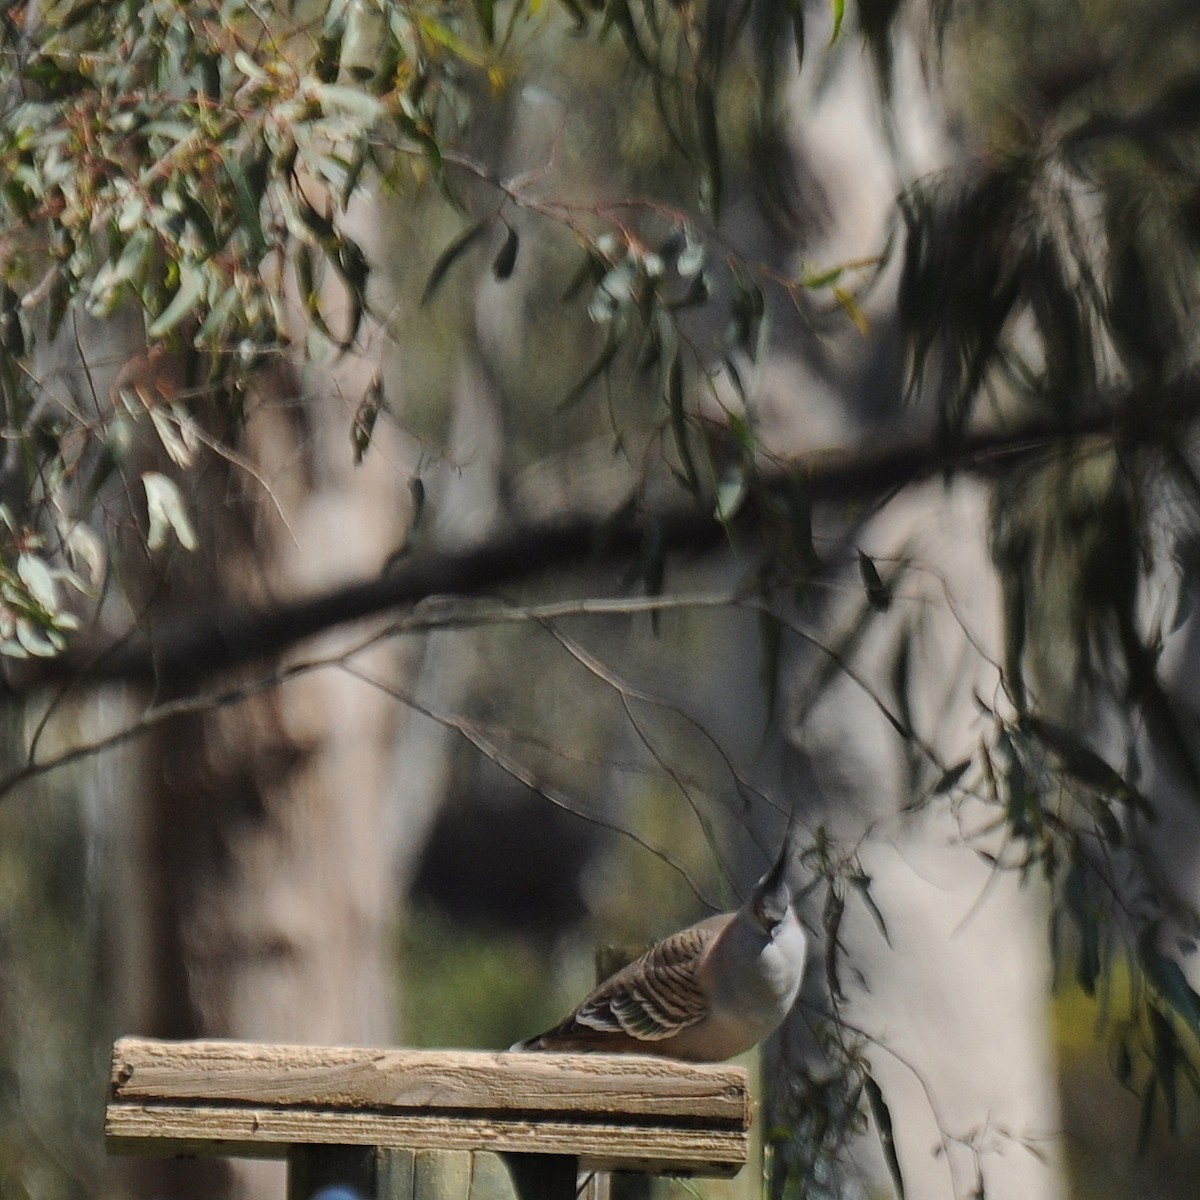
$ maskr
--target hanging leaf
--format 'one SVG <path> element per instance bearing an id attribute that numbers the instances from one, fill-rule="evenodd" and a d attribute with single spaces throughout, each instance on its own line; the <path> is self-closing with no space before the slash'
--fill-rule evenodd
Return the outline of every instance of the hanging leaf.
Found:
<path id="1" fill-rule="evenodd" d="M 845 13 L 845 0 L 830 0 L 830 4 L 833 20 L 833 26 L 828 46 L 832 46 L 839 38 L 841 31 Z"/>
<path id="2" fill-rule="evenodd" d="M 250 171 L 244 170 L 242 164 L 231 154 L 220 160 L 232 185 L 234 199 L 237 207 L 239 231 L 249 240 L 251 252 L 256 256 L 264 256 L 271 247 L 261 223 L 261 207 L 265 191 L 265 161 L 253 163 Z"/>
<path id="3" fill-rule="evenodd" d="M 1133 1072 L 1133 1061 L 1128 1038 L 1124 1032 L 1117 1034 L 1111 1047 L 1110 1064 L 1113 1075 L 1121 1085 L 1127 1089 L 1131 1088 Z"/>
<path id="4" fill-rule="evenodd" d="M 1153 1125 L 1153 1119 L 1158 1091 L 1157 1077 L 1153 1076 L 1149 1081 L 1142 1097 L 1135 1148 L 1135 1156 L 1140 1159 L 1144 1156 L 1148 1148 Z"/>
<path id="5" fill-rule="evenodd" d="M 584 32 L 589 22 L 589 15 L 585 9 L 583 0 L 559 0 L 560 4 L 567 10 L 574 22 L 573 32 L 577 34 Z"/>
<path id="6" fill-rule="evenodd" d="M 489 46 L 495 42 L 495 0 L 474 0 L 474 7 L 477 21 L 484 40 Z"/>
<path id="7" fill-rule="evenodd" d="M 1173 1027 L 1168 1019 L 1157 1007 L 1152 1005 L 1149 1009 L 1149 1017 L 1153 1046 L 1153 1065 L 1163 1098 L 1167 1128 L 1173 1137 L 1178 1133 L 1177 1076 L 1180 1064 L 1184 1057 L 1184 1052 Z"/>
<path id="8" fill-rule="evenodd" d="M 433 296 L 452 266 L 490 227 L 491 223 L 490 219 L 483 219 L 474 223 L 453 239 L 439 255 L 432 268 L 421 297 L 420 306 L 424 307 Z"/>
<path id="9" fill-rule="evenodd" d="M 1076 856 L 1067 875 L 1063 889 L 1064 904 L 1076 927 L 1079 944 L 1076 966 L 1076 979 L 1084 993 L 1089 996 L 1094 996 L 1102 968 L 1100 928 L 1093 906 L 1088 900 L 1086 867 L 1081 857 Z"/>
<path id="10" fill-rule="evenodd" d="M 1027 713 L 1020 718 L 1018 729 L 1032 735 L 1053 758 L 1057 767 L 1088 788 L 1114 801 L 1135 809 L 1149 820 L 1155 820 L 1155 811 L 1150 801 L 1127 782 L 1125 778 L 1071 731 Z M 1107 830 L 1115 820 L 1110 812 L 1101 813 L 1095 809 L 1098 820 Z M 1116 837 L 1121 831 L 1115 830 Z"/>
<path id="11" fill-rule="evenodd" d="M 576 384 L 571 388 L 558 405 L 558 412 L 565 411 L 581 398 L 612 363 L 620 349 L 620 341 L 614 336 L 610 335 L 601 353 Z"/>
<path id="12" fill-rule="evenodd" d="M 892 593 L 890 585 L 885 584 L 874 562 L 861 548 L 858 552 L 859 570 L 869 603 L 874 610 L 885 612 L 891 607 Z"/>
<path id="13" fill-rule="evenodd" d="M 911 623 L 906 623 L 897 642 L 889 676 L 892 694 L 895 699 L 895 711 L 900 722 L 909 729 L 915 728 L 916 723 L 913 715 L 912 676 L 916 637 Z M 914 778 L 913 793 L 920 791 Z M 910 763 L 916 761 L 910 758 Z"/>
<path id="14" fill-rule="evenodd" d="M 519 241 L 517 231 L 505 222 L 506 235 L 505 240 L 493 263 L 493 275 L 498 280 L 506 280 L 511 276 L 517 260 Z"/>
<path id="15" fill-rule="evenodd" d="M 804 0 L 790 0 L 791 19 L 794 45 L 797 65 L 797 70 L 802 69 L 804 63 L 806 42 L 805 13 L 805 5 Z"/>
<path id="16" fill-rule="evenodd" d="M 734 462 L 727 467 L 717 484 L 715 515 L 724 524 L 728 524 L 736 515 L 741 508 L 749 492 L 749 482 L 744 466 L 739 462 Z"/>
<path id="17" fill-rule="evenodd" d="M 820 559 L 816 549 L 813 530 L 813 507 L 811 490 L 805 478 L 799 472 L 787 476 L 781 495 L 784 512 L 786 546 L 790 556 L 806 573 L 819 567 Z"/>
<path id="18" fill-rule="evenodd" d="M 16 619 L 15 626 L 16 645 L 6 642 L 2 651 L 12 657 L 23 657 L 27 655 L 38 657 L 53 657 L 65 647 L 65 639 L 51 627 L 39 627 L 26 617 Z"/>
<path id="19" fill-rule="evenodd" d="M 35 602 L 48 614 L 54 614 L 58 608 L 57 587 L 52 573 L 45 560 L 34 554 L 24 551 L 18 556 L 16 566 L 17 574 Z"/>
<path id="20" fill-rule="evenodd" d="M 766 306 L 764 294 L 759 286 L 753 282 L 735 277 L 732 283 L 732 290 L 730 302 L 731 320 L 727 338 L 728 342 L 742 352 L 752 363 L 758 360 L 762 346 Z"/>
<path id="21" fill-rule="evenodd" d="M 369 264 L 361 247 L 355 241 L 339 236 L 335 251 L 330 257 L 330 261 L 345 285 L 349 295 L 350 309 L 347 332 L 337 340 L 339 347 L 347 351 L 353 346 L 366 313 L 366 292 L 370 271 Z"/>
<path id="22" fill-rule="evenodd" d="M 1139 938 L 1139 962 L 1148 980 L 1171 1007 L 1187 1025 L 1193 1034 L 1200 1037 L 1200 997 L 1191 987 L 1184 972 L 1178 962 L 1161 954 L 1156 947 L 1157 928 L 1151 925 Z"/>
<path id="23" fill-rule="evenodd" d="M 859 894 L 864 904 L 884 939 L 887 944 L 891 945 L 890 937 L 885 920 L 870 891 L 872 880 L 870 876 L 860 872 L 855 872 L 849 876 L 849 881 Z"/>
<path id="24" fill-rule="evenodd" d="M 766 696 L 768 718 L 774 717 L 780 694 L 784 624 L 775 613 L 766 608 L 759 608 L 758 615 L 760 654 L 760 677 Z"/>
<path id="25" fill-rule="evenodd" d="M 640 544 L 637 558 L 624 580 L 627 587 L 640 581 L 645 595 L 650 597 L 661 596 L 666 566 L 666 547 L 661 520 L 650 519 Z M 657 636 L 660 626 L 660 612 L 655 608 L 650 614 L 651 630 Z"/>
<path id="26" fill-rule="evenodd" d="M 628 258 L 609 268 L 594 291 L 588 307 L 588 316 L 597 323 L 603 324 L 612 320 L 622 308 L 629 305 L 633 299 L 639 280 L 638 263 Z"/>
<path id="27" fill-rule="evenodd" d="M 295 242 L 292 248 L 292 256 L 300 298 L 307 316 L 317 331 L 335 345 L 339 344 L 341 340 L 328 326 L 320 302 L 320 287 L 318 281 L 318 271 L 324 269 L 318 266 L 315 249 L 309 244 L 304 242 Z"/>
<path id="28" fill-rule="evenodd" d="M 415 530 L 420 524 L 425 512 L 426 500 L 426 491 L 424 483 L 420 476 L 414 476 L 410 479 L 408 487 L 412 504 L 411 526 Z"/>
<path id="29" fill-rule="evenodd" d="M 932 790 L 932 795 L 940 795 L 949 793 L 955 788 L 972 764 L 972 758 L 966 758 L 951 766 L 946 768 L 935 784 Z"/>
<path id="30" fill-rule="evenodd" d="M 147 337 L 153 340 L 161 338 L 179 325 L 193 310 L 204 295 L 206 280 L 202 269 L 190 263 L 182 263 L 180 267 L 180 283 L 171 301 L 159 316 L 152 322 L 147 330 Z"/>
<path id="31" fill-rule="evenodd" d="M 636 61 L 653 74 L 657 75 L 660 69 L 643 44 L 631 11 L 629 0 L 607 0 L 602 32 L 616 26 L 624 43 Z"/>
<path id="32" fill-rule="evenodd" d="M 199 430 L 195 422 L 182 406 L 172 404 L 151 406 L 148 410 L 151 421 L 164 449 L 173 462 L 181 468 L 190 467 L 194 462 L 200 446 Z"/>
<path id="33" fill-rule="evenodd" d="M 824 946 L 827 981 L 832 997 L 841 1004 L 846 998 L 841 986 L 839 964 L 839 955 L 842 949 L 840 942 L 840 933 L 841 921 L 844 914 L 844 899 L 837 887 L 832 885 L 828 889 L 822 913 L 822 922 L 824 934 Z"/>
<path id="34" fill-rule="evenodd" d="M 893 1121 L 879 1085 L 869 1073 L 864 1072 L 863 1083 L 872 1118 L 875 1124 L 881 1147 L 898 1200 L 905 1200 L 905 1187 L 895 1142 Z"/>
<path id="35" fill-rule="evenodd" d="M 371 443 L 375 424 L 383 405 L 384 395 L 382 377 L 376 373 L 371 384 L 355 412 L 352 423 L 351 434 L 355 465 L 361 463 Z"/>
<path id="36" fill-rule="evenodd" d="M 715 219 L 719 218 L 723 185 L 720 138 L 715 95 L 712 85 L 706 80 L 700 80 L 696 85 L 695 102 L 699 140 L 707 186 L 709 208 Z"/>
<path id="37" fill-rule="evenodd" d="M 598 250 L 587 249 L 579 266 L 573 274 L 562 294 L 561 299 L 565 302 L 572 299 L 581 292 L 585 284 L 590 283 L 594 286 L 600 283 L 609 270 L 609 264 Z"/>
<path id="38" fill-rule="evenodd" d="M 146 497 L 149 522 L 147 545 L 152 550 L 160 550 L 166 543 L 168 533 L 173 533 L 180 544 L 189 551 L 197 549 L 198 540 L 185 508 L 183 500 L 175 484 L 160 472 L 148 471 L 143 474 L 142 481 Z"/>
<path id="39" fill-rule="evenodd" d="M 687 418 L 684 405 L 683 370 L 681 353 L 676 349 L 666 373 L 666 399 L 675 446 L 679 455 L 684 484 L 693 495 L 699 495 L 700 484 L 689 442 Z"/>

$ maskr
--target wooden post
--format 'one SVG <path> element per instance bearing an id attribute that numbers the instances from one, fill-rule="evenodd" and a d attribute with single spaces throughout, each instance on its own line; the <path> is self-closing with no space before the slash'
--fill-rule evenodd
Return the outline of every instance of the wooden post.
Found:
<path id="1" fill-rule="evenodd" d="M 376 1151 L 370 1147 L 352 1146 L 326 1146 L 296 1145 L 288 1150 L 288 1173 L 287 1200 L 314 1200 L 324 1189 L 344 1188 L 347 1200 L 351 1197 L 361 1200 L 384 1200 L 384 1194 L 377 1187 Z"/>
<path id="2" fill-rule="evenodd" d="M 304 1047 L 209 1041 L 177 1043 L 128 1038 L 116 1042 L 106 1128 L 109 1148 L 116 1152 L 288 1158 L 288 1200 L 474 1200 L 493 1200 L 504 1188 L 496 1154 L 504 1158 L 520 1200 L 574 1200 L 578 1171 L 615 1171 L 732 1176 L 747 1159 L 750 1112 L 746 1073 L 737 1067 L 697 1065 L 644 1056 L 537 1054 Z"/>

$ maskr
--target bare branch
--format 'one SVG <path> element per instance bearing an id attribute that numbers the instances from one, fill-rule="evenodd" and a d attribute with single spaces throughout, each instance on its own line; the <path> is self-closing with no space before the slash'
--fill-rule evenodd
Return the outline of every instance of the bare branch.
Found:
<path id="1" fill-rule="evenodd" d="M 241 665 L 265 662 L 285 650 L 332 628 L 416 605 L 433 597 L 477 595 L 545 573 L 597 562 L 622 563 L 636 556 L 651 537 L 670 554 L 703 554 L 732 544 L 756 553 L 773 514 L 774 502 L 789 489 L 804 488 L 815 503 L 884 498 L 929 477 L 966 471 L 986 475 L 1050 450 L 1101 438 L 1127 449 L 1165 437 L 1161 422 L 1181 423 L 1195 417 L 1200 380 L 1182 380 L 1158 408 L 1159 422 L 1138 412 L 1132 395 L 1120 421 L 1109 406 L 1089 420 L 1067 429 L 1035 422 L 1010 431 L 978 433 L 945 450 L 924 439 L 877 449 L 811 455 L 764 476 L 733 522 L 725 523 L 690 499 L 618 520 L 585 516 L 514 527 L 466 550 L 413 554 L 382 575 L 260 611 L 223 611 L 185 626 L 157 630 L 153 641 L 132 633 L 115 646 L 75 648 L 56 659 L 11 665 L 9 693 L 20 694 L 71 675 L 94 684 L 115 680 L 177 686 Z"/>

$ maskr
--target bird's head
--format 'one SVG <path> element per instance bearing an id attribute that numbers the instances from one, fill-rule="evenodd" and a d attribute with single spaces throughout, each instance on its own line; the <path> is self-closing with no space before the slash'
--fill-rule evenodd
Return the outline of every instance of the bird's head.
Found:
<path id="1" fill-rule="evenodd" d="M 790 826 L 783 846 L 775 862 L 765 875 L 758 881 L 748 901 L 748 905 L 754 917 L 765 932 L 771 933 L 786 919 L 792 903 L 792 895 L 787 876 L 787 870 L 793 846 Z"/>

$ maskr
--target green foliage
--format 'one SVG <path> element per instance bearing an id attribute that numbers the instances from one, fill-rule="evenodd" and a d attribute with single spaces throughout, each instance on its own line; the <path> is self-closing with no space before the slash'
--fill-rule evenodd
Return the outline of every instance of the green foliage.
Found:
<path id="1" fill-rule="evenodd" d="M 846 1044 L 833 1024 L 817 1030 L 826 1061 L 818 1067 L 792 1063 L 786 1077 L 786 1091 L 776 1107 L 777 1124 L 766 1131 L 765 1138 L 772 1200 L 830 1200 L 845 1195 L 852 1185 L 846 1177 L 845 1156 L 847 1149 L 873 1126 L 881 1147 L 896 1200 L 904 1200 L 906 1192 L 893 1137 L 892 1116 L 859 1043 Z"/>
<path id="2" fill-rule="evenodd" d="M 370 310 L 370 264 L 346 227 L 346 212 L 367 182 L 392 188 L 435 182 L 457 206 L 461 182 L 483 181 L 505 192 L 497 209 L 467 224 L 432 266 L 424 294 L 430 299 L 456 260 L 491 228 L 504 231 L 491 271 L 501 283 L 517 270 L 522 233 L 501 209 L 530 203 L 458 151 L 478 104 L 507 87 L 520 34 L 554 27 L 542 3 L 478 4 L 453 14 L 436 5 L 332 2 L 259 7 L 235 1 L 199 5 L 63 0 L 48 7 L 12 7 L 0 31 L 13 72 L 0 114 L 0 233 L 5 249 L 0 316 L 0 376 L 7 426 L 24 451 L 18 520 L 59 562 L 72 541 L 90 536 L 80 522 L 114 472 L 121 475 L 132 429 L 150 422 L 176 466 L 194 466 L 195 410 L 209 404 L 236 421 L 243 392 L 257 367 L 289 349 L 298 325 L 284 298 L 293 290 L 304 318 L 305 349 L 322 340 L 341 351 L 352 347 Z M 683 486 L 730 520 L 750 490 L 754 421 L 744 421 L 738 460 L 726 462 L 694 415 L 693 393 L 714 386 L 706 355 L 681 334 L 681 318 L 707 305 L 734 256 L 710 266 L 710 243 L 682 213 L 667 222 L 653 250 L 624 218 L 597 233 L 561 209 L 557 215 L 584 244 L 591 317 L 605 332 L 598 356 L 566 397 L 575 402 L 633 357 L 642 373 L 653 372 L 672 469 Z M 767 0 L 692 9 L 656 0 L 562 3 L 582 34 L 618 43 L 650 78 L 664 127 L 695 164 L 714 213 L 749 95 L 756 124 L 770 126 L 785 57 L 804 54 L 804 5 Z M 182 379 L 165 388 L 119 387 L 119 412 L 84 417 L 47 390 L 29 364 L 79 314 L 100 319 L 131 311 L 141 315 L 145 335 L 189 364 Z M 744 403 L 743 370 L 760 352 L 766 312 L 762 282 L 735 268 L 721 369 Z M 150 542 L 162 546 L 167 528 L 191 545 L 184 488 L 143 477 Z M 350 437 L 361 460 L 385 403 L 381 384 L 359 407 Z M 65 623 L 35 622 L 42 647 L 59 649 Z M 16 607 L 37 613 L 37 604 L 10 560 Z M 93 451 L 80 455 L 65 448 L 73 438 Z M 348 303 L 329 303 L 331 281 Z M 845 9 L 833 3 L 835 38 Z"/>
<path id="3" fill-rule="evenodd" d="M 74 620 L 53 592 L 85 554 L 90 576 L 101 571 L 109 531 L 96 536 L 82 523 L 111 479 L 142 493 L 149 549 L 196 544 L 185 498 L 191 489 L 155 470 L 125 478 L 134 431 L 146 427 L 182 473 L 195 467 L 202 423 L 228 430 L 239 418 L 243 394 L 260 366 L 291 350 L 350 349 L 368 313 L 369 263 L 346 225 L 347 211 L 367 183 L 397 187 L 431 179 L 447 187 L 443 147 L 453 144 L 468 117 L 470 88 L 501 85 L 495 39 L 509 39 L 537 6 L 514 4 L 502 30 L 489 4 L 458 16 L 435 4 L 398 7 L 385 2 L 254 4 L 64 0 L 8 7 L 0 33 L 8 73 L 0 108 L 0 401 L 7 445 L 4 482 L 7 536 L 0 545 L 0 653 L 47 654 L 61 651 Z M 150 353 L 121 373 L 110 397 L 95 395 L 87 414 L 37 369 L 54 341 L 72 341 L 79 319 L 99 322 L 131 313 L 138 315 Z M 352 445 L 361 459 L 383 404 L 381 394 L 356 417 Z M 518 247 L 512 233 L 496 262 L 498 277 L 512 272 Z M 288 303 L 295 294 L 307 329 Z M 177 364 L 162 370 L 160 350 Z"/>
<path id="4" fill-rule="evenodd" d="M 329 335 L 341 344 L 352 343 L 365 305 L 366 265 L 361 252 L 341 228 L 341 217 L 369 167 L 380 167 L 384 151 L 419 158 L 440 172 L 440 141 L 455 123 L 459 73 L 483 64 L 457 29 L 427 12 L 381 4 L 329 3 L 315 23 L 308 12 L 273 10 L 269 37 L 257 7 L 234 0 L 221 4 L 125 3 L 107 5 L 63 0 L 40 22 L 30 15 L 32 45 L 18 47 L 20 102 L 7 104 L 0 128 L 0 161 L 6 181 L 0 215 L 10 238 L 22 234 L 6 264 L 10 286 L 28 289 L 49 266 L 50 334 L 76 296 L 98 316 L 129 300 L 145 311 L 152 342 L 178 332 L 220 361 L 274 350 L 289 338 L 281 284 L 288 246 L 303 247 L 309 277 L 325 269 L 341 280 L 354 302 L 345 328 Z M 324 324 L 314 285 L 303 295 L 311 317 Z"/>
<path id="5" fill-rule="evenodd" d="M 1187 536 L 1200 511 L 1185 442 L 1194 418 L 1195 306 L 1200 279 L 1195 198 L 1200 192 L 1200 111 L 1191 8 L 1164 0 L 1151 6 L 968 5 L 944 14 L 944 49 L 954 87 L 949 94 L 986 150 L 979 163 L 919 182 L 901 204 L 906 234 L 900 300 L 909 353 L 909 395 L 934 403 L 944 445 L 957 446 L 980 424 L 1031 416 L 1049 430 L 1086 426 L 1098 433 L 1005 473 L 997 488 L 992 548 L 1004 587 L 1006 645 L 1002 685 L 1019 716 L 997 722 L 993 738 L 970 760 L 944 766 L 932 792 L 937 798 L 981 797 L 994 807 L 1003 851 L 979 850 L 998 868 L 1040 873 L 1055 889 L 1057 945 L 1081 990 L 1099 998 L 1118 1078 L 1139 1094 L 1142 1148 L 1157 1121 L 1177 1127 L 1180 1092 L 1197 1088 L 1197 998 L 1166 942 L 1162 915 L 1176 913 L 1169 889 L 1161 892 L 1144 838 L 1155 811 L 1136 785 L 1136 762 L 1091 744 L 1092 721 L 1115 704 L 1146 731 L 1152 751 L 1200 799 L 1193 733 L 1158 677 L 1162 627 L 1145 617 L 1147 568 L 1163 567 L 1162 515 L 1171 526 L 1165 544 Z M 1112 894 L 1129 885 L 1123 871 L 1146 880 L 1137 915 L 1122 911 Z M 1151 31 L 1164 26 L 1188 31 L 1164 42 Z M 1128 994 L 1114 995 L 1113 979 L 1128 980 Z M 1195 576 L 1177 568 L 1187 592 Z"/>
<path id="6" fill-rule="evenodd" d="M 43 540 L 29 528 L 18 525 L 10 512 L 0 504 L 0 653 L 12 658 L 53 656 L 65 648 L 69 635 L 79 624 L 69 605 L 69 593 L 90 594 L 91 588 L 69 567 L 56 564 L 43 553 Z"/>
<path id="7" fill-rule="evenodd" d="M 462 7 L 342 0 L 257 6 L 240 0 L 208 3 L 62 0 L 8 7 L 0 37 L 10 72 L 0 109 L 0 398 L 22 483 L 7 500 L 22 541 L 43 546 L 55 571 L 91 536 L 90 557 L 104 544 L 81 523 L 114 475 L 123 477 L 133 431 L 149 424 L 176 467 L 193 469 L 200 409 L 222 429 L 236 422 L 255 370 L 286 353 L 352 349 L 371 310 L 371 266 L 348 226 L 347 213 L 368 185 L 397 191 L 435 185 L 460 209 L 462 184 L 498 188 L 499 203 L 450 242 L 427 275 L 425 301 L 435 294 L 452 265 L 492 228 L 503 232 L 490 269 L 499 283 L 518 270 L 523 234 L 503 209 L 532 203 L 460 151 L 480 105 L 502 97 L 524 36 L 557 37 L 553 11 L 539 0 Z M 596 232 L 561 206 L 554 214 L 584 245 L 591 317 L 605 332 L 599 355 L 565 398 L 575 402 L 632 356 L 641 373 L 653 372 L 673 468 L 681 484 L 729 520 L 747 491 L 745 464 L 715 464 L 691 394 L 712 384 L 704 358 L 681 333 L 681 317 L 708 304 L 715 288 L 706 239 L 681 212 L 650 247 L 623 217 Z M 755 123 L 770 125 L 785 56 L 804 52 L 804 5 L 766 0 L 692 8 L 656 0 L 561 2 L 581 35 L 616 43 L 650 79 L 663 127 L 696 166 L 711 213 L 719 208 L 725 171 L 749 95 Z M 184 364 L 178 378 L 118 380 L 115 413 L 96 395 L 99 411 L 85 416 L 30 368 L 81 316 L 97 321 L 130 313 L 141 317 L 152 375 L 158 346 Z M 0 640 L 0 651 L 45 653 L 61 651 L 71 619 L 47 608 L 11 554 L 0 558 L 0 574 L 14 618 Z M 743 272 L 733 282 L 724 370 L 745 401 L 738 358 L 757 357 L 766 313 L 761 284 Z M 193 544 L 185 486 L 155 472 L 140 478 L 151 548 Z M 385 403 L 382 382 L 359 408 L 350 437 L 361 460 Z M 835 37 L 845 11 L 834 3 Z"/>
<path id="8" fill-rule="evenodd" d="M 966 5 L 945 19 L 953 103 L 966 113 L 989 151 L 978 168 L 928 179 L 911 191 L 903 206 L 907 231 L 901 310 L 910 332 L 913 389 L 934 389 L 947 438 L 960 436 L 982 395 L 1009 392 L 1056 423 L 1069 420 L 1111 401 L 1105 392 L 1125 378 L 1162 385 L 1190 362 L 1191 327 L 1186 315 L 1196 298 L 1197 237 L 1194 200 L 1200 180 L 1194 146 L 1200 123 L 1194 60 L 1180 49 L 1195 42 L 1191 31 L 1165 45 L 1149 33 L 1155 27 L 1181 28 L 1190 10 L 1172 0 L 1159 0 L 1133 21 L 1130 5 L 1103 3 L 1077 10 L 1063 4 Z M 1150 419 L 1172 417 L 1169 391 L 1153 388 L 1142 397 Z"/>

